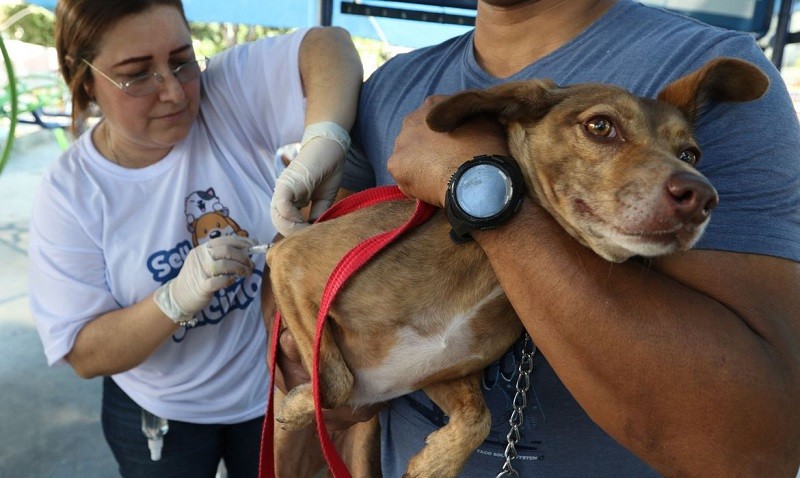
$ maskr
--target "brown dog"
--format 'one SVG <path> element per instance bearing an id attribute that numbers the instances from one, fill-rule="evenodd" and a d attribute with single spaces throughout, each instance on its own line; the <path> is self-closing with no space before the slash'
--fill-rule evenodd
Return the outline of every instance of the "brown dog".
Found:
<path id="1" fill-rule="evenodd" d="M 609 261 L 620 262 L 634 256 L 654 256 L 688 249 L 699 239 L 718 200 L 712 185 L 693 167 L 701 152 L 692 135 L 692 122 L 706 101 L 750 101 L 758 98 L 768 89 L 768 79 L 759 69 L 739 59 L 718 59 L 665 87 L 656 100 L 636 97 L 617 87 L 599 84 L 582 84 L 561 88 L 546 80 L 523 81 L 457 94 L 437 105 L 426 118 L 431 129 L 448 132 L 475 115 L 496 115 L 507 127 L 510 151 L 520 164 L 530 193 L 574 238 Z M 455 245 L 448 236 L 450 226 L 441 210 L 431 220 L 392 245 L 350 279 L 331 308 L 329 325 L 323 332 L 320 374 L 325 407 L 356 406 L 385 401 L 421 388 L 450 418 L 448 424 L 428 437 L 425 447 L 409 461 L 407 477 L 456 477 L 468 457 L 490 432 L 490 417 L 478 385 L 482 369 L 500 357 L 520 335 L 523 329 L 481 249 L 474 243 Z M 413 201 L 396 201 L 373 206 L 305 229 L 277 243 L 267 254 L 275 300 L 298 344 L 305 364 L 311 364 L 316 317 L 325 282 L 340 258 L 360 241 L 402 224 L 413 213 Z M 283 401 L 276 417 L 288 430 L 304 427 L 313 420 L 312 386 L 304 384 L 292 390 Z"/>

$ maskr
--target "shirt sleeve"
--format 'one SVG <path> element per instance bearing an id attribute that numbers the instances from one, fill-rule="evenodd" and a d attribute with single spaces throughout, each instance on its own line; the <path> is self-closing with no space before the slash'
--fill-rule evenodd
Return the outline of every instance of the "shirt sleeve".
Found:
<path id="1" fill-rule="evenodd" d="M 701 57 L 697 65 L 715 57 L 736 55 L 758 66 L 770 78 L 770 87 L 761 99 L 743 103 L 716 103 L 701 111 L 696 126 L 696 136 L 703 152 L 698 167 L 709 179 L 719 193 L 720 204 L 713 212 L 705 233 L 695 248 L 710 249 L 770 255 L 800 261 L 800 243 L 797 239 L 800 228 L 800 125 L 785 83 L 777 70 L 749 37 L 739 36 L 718 44 Z"/>
<path id="2" fill-rule="evenodd" d="M 360 144 L 353 140 L 345 161 L 344 173 L 342 185 L 343 188 L 355 192 L 367 189 L 376 186 L 375 175 L 371 164 L 366 155 L 362 150 Z M 354 133 L 353 138 L 357 137 Z"/>
<path id="3" fill-rule="evenodd" d="M 369 101 L 377 77 L 381 76 L 384 67 L 378 70 L 362 85 L 359 95 L 357 114 L 356 120 L 351 132 L 351 146 L 346 157 L 342 184 L 343 188 L 352 191 L 360 191 L 377 185 L 375 169 L 366 151 L 366 145 L 362 139 L 364 134 L 376 125 L 363 123 L 371 114 L 370 109 L 373 105 Z"/>
<path id="4" fill-rule="evenodd" d="M 82 221 L 72 210 L 70 198 L 79 191 L 69 192 L 70 184 L 57 184 L 52 180 L 56 174 L 48 173 L 41 182 L 36 192 L 29 226 L 29 295 L 30 307 L 46 354 L 48 365 L 63 363 L 63 358 L 73 347 L 76 337 L 83 326 L 101 314 L 119 308 L 107 285 L 104 256 L 98 244 L 87 232 Z"/>
<path id="5" fill-rule="evenodd" d="M 299 67 L 299 50 L 307 28 L 290 34 L 268 37 L 230 48 L 211 59 L 203 85 L 206 103 L 201 111 L 203 115 L 218 116 L 214 124 L 227 124 L 231 134 L 217 136 L 222 137 L 247 138 L 258 142 L 260 147 L 273 154 L 280 147 L 301 139 L 305 121 L 305 101 Z"/>

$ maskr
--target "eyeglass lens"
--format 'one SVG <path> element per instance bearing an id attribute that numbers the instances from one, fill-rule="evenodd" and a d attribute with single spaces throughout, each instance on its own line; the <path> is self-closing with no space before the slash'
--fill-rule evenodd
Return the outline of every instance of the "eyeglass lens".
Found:
<path id="1" fill-rule="evenodd" d="M 143 96 L 148 95 L 156 91 L 162 79 L 161 75 L 155 72 L 152 72 L 132 80 L 125 84 L 124 89 L 130 96 Z M 185 63 L 172 70 L 172 73 L 180 83 L 185 83 L 195 79 L 205 70 L 207 59 L 199 59 L 201 60 L 192 61 Z"/>

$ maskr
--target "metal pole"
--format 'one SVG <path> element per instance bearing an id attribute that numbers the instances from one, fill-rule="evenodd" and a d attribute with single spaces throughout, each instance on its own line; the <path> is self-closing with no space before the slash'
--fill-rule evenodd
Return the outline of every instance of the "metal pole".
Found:
<path id="1" fill-rule="evenodd" d="M 789 31 L 792 12 L 792 8 L 794 0 L 781 0 L 778 16 L 778 21 L 773 41 L 773 50 L 771 59 L 774 65 L 780 70 L 782 65 L 784 50 L 790 33 Z"/>
<path id="2" fill-rule="evenodd" d="M 318 0 L 318 9 L 319 13 L 318 20 L 319 25 L 324 26 L 331 26 L 332 24 L 333 4 L 334 0 Z"/>

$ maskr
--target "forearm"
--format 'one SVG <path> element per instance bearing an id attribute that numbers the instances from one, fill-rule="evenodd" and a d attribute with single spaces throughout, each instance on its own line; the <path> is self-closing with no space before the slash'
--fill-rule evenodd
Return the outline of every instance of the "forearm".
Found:
<path id="1" fill-rule="evenodd" d="M 110 375 L 123 372 L 139 365 L 173 334 L 179 327 L 159 309 L 151 295 L 140 302 L 128 307 L 103 314 L 90 322 L 81 329 L 70 352 L 65 358 L 79 375 L 84 378 Z"/>
<path id="2" fill-rule="evenodd" d="M 307 101 L 306 108 L 306 124 L 327 121 L 335 122 L 347 130 L 351 128 L 355 119 L 358 93 L 363 79 L 363 68 L 357 52 L 347 31 L 337 27 L 313 28 L 305 36 L 300 48 L 300 72 Z"/>
<path id="3" fill-rule="evenodd" d="M 782 277 L 793 285 L 760 284 L 761 293 L 753 293 L 753 281 L 742 278 L 740 290 L 729 288 L 713 297 L 702 291 L 702 283 L 723 277 L 726 282 L 738 283 L 730 274 L 747 274 L 747 270 L 726 266 L 691 269 L 681 262 L 680 282 L 650 266 L 633 261 L 621 264 L 608 263 L 572 239 L 547 213 L 527 200 L 513 221 L 493 231 L 475 232 L 475 238 L 488 255 L 502 285 L 531 336 L 564 383 L 594 421 L 625 446 L 666 474 L 720 476 L 733 470 L 771 474 L 795 460 L 798 440 L 798 415 L 797 300 L 789 307 L 777 305 L 778 290 L 796 290 L 797 274 Z M 762 317 L 763 311 L 773 314 L 771 320 Z"/>

